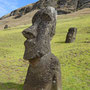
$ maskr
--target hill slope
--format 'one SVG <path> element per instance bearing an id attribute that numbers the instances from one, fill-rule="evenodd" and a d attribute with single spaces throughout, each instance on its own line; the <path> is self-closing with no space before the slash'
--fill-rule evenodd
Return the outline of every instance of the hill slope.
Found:
<path id="1" fill-rule="evenodd" d="M 31 4 L 30 4 L 21 8 L 15 10 L 11 12 L 11 13 L 0 18 L 1 20 L 9 17 L 14 16 L 14 20 L 15 19 L 19 18 L 28 13 L 33 11 L 34 10 L 42 8 L 47 6 L 51 6 L 55 7 L 59 15 L 60 14 L 65 14 L 73 12 L 84 8 L 90 8 L 90 0 L 40 0 L 35 3 Z"/>
<path id="2" fill-rule="evenodd" d="M 14 20 L 14 16 L 9 17 L 2 20 L 0 20 L 0 30 L 4 29 L 4 26 L 7 25 L 10 27 L 15 27 L 16 26 L 23 25 L 30 24 L 33 16 L 37 10 L 33 10 L 35 11 L 30 12 L 25 15 L 24 14 L 21 18 L 15 19 Z M 66 15 L 67 14 L 61 15 L 59 15 L 57 16 L 62 18 L 63 17 L 69 17 L 75 15 L 73 16 L 78 15 L 79 16 L 83 14 L 83 15 L 90 14 L 90 8 L 85 8 L 87 9 L 83 9 L 78 11 L 77 12 Z"/>
<path id="3" fill-rule="evenodd" d="M 58 17 L 57 21 L 56 34 L 53 39 L 51 43 L 52 48 L 52 52 L 59 58 L 61 64 L 62 76 L 63 90 L 90 90 L 89 85 L 89 71 L 90 53 L 90 12 L 88 9 L 84 9 L 86 10 L 67 15 L 63 15 L 59 16 Z M 20 26 L 11 28 L 3 30 L 0 31 L 0 90 L 22 90 L 22 88 L 27 70 L 28 66 L 28 63 L 24 61 L 23 60 L 24 46 L 23 44 L 25 40 L 21 33 L 24 29 L 30 26 L 31 25 L 22 25 Z M 68 44 L 64 43 L 65 41 L 66 35 L 69 27 L 77 27 L 78 29 L 77 37 L 75 43 Z"/>
<path id="4" fill-rule="evenodd" d="M 0 18 L 0 30 L 4 28 L 5 25 L 9 25 L 7 26 L 12 27 L 20 25 L 24 25 L 30 23 L 31 23 L 31 19 L 35 12 L 39 9 L 44 7 L 45 6 L 49 6 L 47 5 L 55 7 L 59 15 L 64 14 L 66 14 L 71 13 L 76 11 L 81 10 L 82 13 L 82 10 L 80 9 L 89 8 L 90 8 L 90 0 L 39 0 L 38 2 L 31 4 L 25 6 L 17 9 L 13 11 L 7 15 L 4 16 Z M 89 13 L 90 9 L 87 9 Z"/>

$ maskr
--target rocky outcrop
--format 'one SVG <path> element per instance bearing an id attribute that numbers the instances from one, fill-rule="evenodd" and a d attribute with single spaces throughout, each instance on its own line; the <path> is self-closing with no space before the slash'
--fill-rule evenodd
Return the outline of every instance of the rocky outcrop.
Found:
<path id="1" fill-rule="evenodd" d="M 13 11 L 9 14 L 0 18 L 0 20 L 7 18 L 11 16 L 14 16 L 15 19 L 19 18 L 24 15 L 28 13 L 34 11 L 32 10 L 40 9 L 47 6 L 53 6 L 55 9 L 56 7 L 56 9 L 59 15 L 60 14 L 65 14 L 70 13 L 76 11 L 80 9 L 86 8 L 90 8 L 90 0 L 40 0 L 37 2 L 26 6 Z"/>
<path id="2" fill-rule="evenodd" d="M 78 0 L 78 2 L 77 9 L 90 8 L 90 0 Z"/>
<path id="3" fill-rule="evenodd" d="M 26 39 L 25 44 L 24 42 L 25 48 L 24 59 L 29 61 L 30 63 L 27 74 L 25 81 L 23 90 L 62 90 L 61 85 L 61 76 L 59 60 L 54 56 L 51 52 L 50 42 L 55 34 L 56 24 L 56 14 L 57 16 L 56 10 L 52 7 L 46 7 L 42 9 L 41 9 L 37 12 L 36 13 L 33 18 L 32 21 L 32 26 L 30 26 L 30 27 L 26 29 L 22 32 L 24 36 Z"/>
<path id="4" fill-rule="evenodd" d="M 60 10 L 65 11 L 67 12 L 67 13 L 76 11 L 80 9 L 86 8 L 90 8 L 90 0 L 58 0 L 57 3 L 58 7 L 57 8 L 58 12 L 59 10 L 62 11 Z"/>
<path id="5" fill-rule="evenodd" d="M 51 6 L 56 8 L 57 6 L 57 0 L 39 0 L 40 2 L 40 8 L 44 7 Z"/>
<path id="6" fill-rule="evenodd" d="M 33 4 L 31 4 L 21 8 L 17 9 L 13 11 L 9 14 L 0 18 L 0 19 L 4 19 L 11 16 L 14 16 L 15 19 L 19 18 L 24 15 L 32 11 L 33 10 L 37 9 L 35 7 L 34 9 L 34 4 L 37 4 L 35 3 Z"/>
<path id="7" fill-rule="evenodd" d="M 58 0 L 57 5 L 58 3 L 58 7 L 57 8 L 64 11 L 69 12 L 76 11 L 78 3 L 78 0 Z"/>

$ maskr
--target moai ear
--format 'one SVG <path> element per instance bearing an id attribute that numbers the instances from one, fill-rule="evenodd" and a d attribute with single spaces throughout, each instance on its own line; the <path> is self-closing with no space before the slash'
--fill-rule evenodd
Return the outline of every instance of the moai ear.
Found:
<path id="1" fill-rule="evenodd" d="M 55 35 L 56 24 L 56 20 L 55 16 L 53 21 L 52 19 L 51 27 L 52 25 L 51 30 L 51 34 L 50 32 L 51 41 L 54 35 Z"/>
<path id="2" fill-rule="evenodd" d="M 55 31 L 56 27 L 57 26 L 53 25 L 52 28 L 50 35 L 52 41 L 53 36 L 55 35 Z"/>

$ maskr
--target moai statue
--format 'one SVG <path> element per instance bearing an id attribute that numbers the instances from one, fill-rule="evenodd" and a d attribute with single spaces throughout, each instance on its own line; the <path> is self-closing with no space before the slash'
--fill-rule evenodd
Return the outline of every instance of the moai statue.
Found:
<path id="1" fill-rule="evenodd" d="M 61 85 L 61 79 L 60 64 L 58 59 L 51 53 L 50 42 L 55 33 L 56 23 L 56 14 L 57 16 L 56 10 L 52 7 L 46 7 L 42 9 L 36 13 L 32 19 L 32 26 L 30 26 L 30 27 L 26 29 L 22 32 L 23 34 L 26 39 L 25 44 L 24 42 L 25 48 L 24 59 L 29 61 L 30 63 L 27 73 L 26 80 L 25 78 L 24 86 L 23 90 L 62 90 Z"/>
<path id="2" fill-rule="evenodd" d="M 66 38 L 65 44 L 66 43 L 71 43 L 75 41 L 77 32 L 77 28 L 70 28 L 68 31 Z"/>
<path id="3" fill-rule="evenodd" d="M 8 27 L 8 25 L 6 25 L 5 24 L 4 29 L 7 29 Z"/>

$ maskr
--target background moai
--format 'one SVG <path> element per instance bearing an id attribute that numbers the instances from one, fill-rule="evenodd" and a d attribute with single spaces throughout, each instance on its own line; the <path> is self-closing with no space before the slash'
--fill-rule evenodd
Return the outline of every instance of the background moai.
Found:
<path id="1" fill-rule="evenodd" d="M 66 43 L 71 43 L 75 41 L 77 32 L 77 28 L 70 28 L 68 31 L 66 38 L 65 44 Z"/>
<path id="2" fill-rule="evenodd" d="M 26 39 L 25 44 L 24 42 L 25 48 L 24 59 L 29 61 L 30 63 L 27 74 L 24 84 L 24 86 L 23 90 L 62 90 L 61 87 L 61 78 L 60 65 L 59 61 L 51 52 L 50 42 L 55 33 L 56 23 L 56 14 L 57 16 L 56 10 L 52 7 L 46 7 L 42 9 L 35 14 L 32 20 L 32 26 L 30 26 L 30 27 L 26 29 L 22 32 L 24 36 Z"/>
<path id="3" fill-rule="evenodd" d="M 6 25 L 5 24 L 4 29 L 7 29 L 8 27 L 8 25 Z"/>

